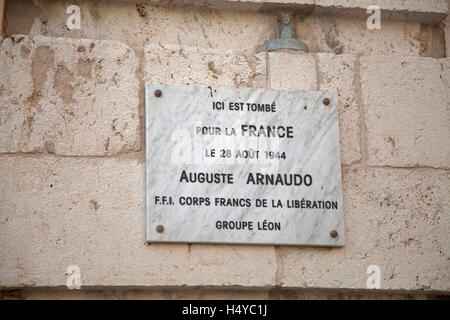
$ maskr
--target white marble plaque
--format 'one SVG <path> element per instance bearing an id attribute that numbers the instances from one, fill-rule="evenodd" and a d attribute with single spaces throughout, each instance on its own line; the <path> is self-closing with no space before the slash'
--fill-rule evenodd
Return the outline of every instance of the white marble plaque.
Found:
<path id="1" fill-rule="evenodd" d="M 148 83 L 146 87 L 146 179 L 147 242 L 221 243 L 324 246 L 344 246 L 343 203 L 342 196 L 338 114 L 336 94 L 327 92 L 292 92 L 271 90 L 152 84 Z"/>

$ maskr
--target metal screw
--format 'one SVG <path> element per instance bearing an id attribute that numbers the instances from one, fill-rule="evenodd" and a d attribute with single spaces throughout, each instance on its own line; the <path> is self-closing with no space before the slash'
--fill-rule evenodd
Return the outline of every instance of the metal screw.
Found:
<path id="1" fill-rule="evenodd" d="M 323 101 L 323 102 L 325 105 L 329 105 L 331 102 L 332 101 L 328 98 L 325 98 Z"/>
<path id="2" fill-rule="evenodd" d="M 156 228 L 156 230 L 159 234 L 160 233 L 164 232 L 164 226 L 160 225 L 159 224 Z"/>
<path id="3" fill-rule="evenodd" d="M 157 89 L 154 93 L 156 97 L 161 97 L 162 95 L 162 91 L 158 89 L 158 91 Z"/>
<path id="4" fill-rule="evenodd" d="M 336 238 L 338 236 L 338 232 L 336 230 L 332 230 L 330 233 L 330 235 L 332 238 Z"/>

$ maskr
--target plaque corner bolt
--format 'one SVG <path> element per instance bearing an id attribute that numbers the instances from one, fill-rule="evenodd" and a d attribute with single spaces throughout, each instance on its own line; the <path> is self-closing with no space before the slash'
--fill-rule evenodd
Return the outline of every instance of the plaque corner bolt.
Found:
<path id="1" fill-rule="evenodd" d="M 164 231 L 164 226 L 163 225 L 159 225 L 156 227 L 156 231 L 159 233 L 163 233 Z"/>
<path id="2" fill-rule="evenodd" d="M 155 90 L 154 95 L 159 98 L 160 97 L 162 96 L 162 91 L 158 89 L 159 90 Z"/>
<path id="3" fill-rule="evenodd" d="M 331 102 L 332 101 L 328 98 L 324 98 L 323 100 L 323 104 L 328 106 Z"/>
<path id="4" fill-rule="evenodd" d="M 338 236 L 338 232 L 336 230 L 332 230 L 330 233 L 330 235 L 332 238 L 336 238 Z"/>

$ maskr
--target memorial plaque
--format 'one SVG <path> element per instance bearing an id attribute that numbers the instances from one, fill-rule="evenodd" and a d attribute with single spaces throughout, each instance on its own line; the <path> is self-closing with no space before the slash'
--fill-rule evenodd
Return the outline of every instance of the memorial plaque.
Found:
<path id="1" fill-rule="evenodd" d="M 294 92 L 253 89 L 151 84 L 146 85 L 146 182 L 147 242 L 223 243 L 282 245 L 344 246 L 343 203 L 342 196 L 338 114 L 336 94 L 327 92 Z"/>

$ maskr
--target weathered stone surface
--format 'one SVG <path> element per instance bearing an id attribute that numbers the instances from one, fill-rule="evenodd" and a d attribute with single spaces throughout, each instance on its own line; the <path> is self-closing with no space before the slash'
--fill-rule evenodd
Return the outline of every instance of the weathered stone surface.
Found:
<path id="1" fill-rule="evenodd" d="M 252 52 L 266 40 L 275 39 L 278 35 L 278 23 L 276 13 L 277 2 L 225 1 L 220 4 L 215 0 L 217 5 L 209 4 L 205 1 L 194 1 L 191 6 L 183 0 L 178 2 L 154 1 L 127 1 L 105 0 L 100 2 L 80 1 L 79 5 L 82 13 L 82 25 L 80 30 L 70 30 L 64 27 L 67 17 L 64 13 L 68 5 L 63 1 L 43 0 L 32 2 L 25 0 L 15 0 L 8 5 L 6 31 L 8 35 L 19 34 L 42 35 L 54 37 L 62 37 L 118 40 L 128 45 L 141 47 L 150 44 L 175 45 Z M 312 52 L 325 52 L 369 55 L 378 54 L 388 55 L 393 54 L 418 56 L 422 54 L 421 47 L 432 47 L 431 39 L 422 33 L 421 24 L 434 11 L 432 2 L 419 0 L 415 3 L 432 12 L 409 11 L 411 7 L 402 2 L 395 4 L 396 11 L 387 11 L 389 7 L 377 2 L 382 9 L 382 30 L 369 30 L 366 25 L 367 16 L 366 9 L 369 2 L 359 9 L 356 3 L 348 3 L 341 6 L 330 3 L 324 6 L 314 6 L 314 0 L 297 6 L 292 5 L 296 14 L 293 18 L 294 36 L 306 42 Z M 445 17 L 445 13 L 438 13 L 434 21 L 439 22 Z M 260 5 L 266 6 L 267 10 L 250 10 Z M 400 19 L 394 13 L 411 19 L 407 21 Z M 279 4 L 286 8 L 282 0 Z M 360 14 L 354 15 L 355 9 Z M 234 4 L 236 10 L 231 10 Z"/>
<path id="2" fill-rule="evenodd" d="M 274 283 L 275 261 L 273 247 L 249 246 L 166 244 L 145 245 L 145 221 L 144 164 L 135 160 L 54 158 L 11 156 L 0 156 L 0 258 L 0 287 L 43 286 L 65 286 L 67 278 L 65 272 L 70 265 L 77 265 L 81 268 L 82 286 L 216 286 L 238 286 L 265 287 Z"/>
<path id="3" fill-rule="evenodd" d="M 227 50 L 208 49 L 193 47 L 186 47 L 167 45 L 150 45 L 145 48 L 145 57 L 144 80 L 148 82 L 171 84 L 202 85 L 244 87 L 265 87 L 266 83 L 266 64 L 265 53 L 253 54 L 249 54 Z"/>
<path id="4" fill-rule="evenodd" d="M 294 24 L 296 37 L 302 40 L 308 45 L 310 52 L 325 52 L 339 54 L 378 55 L 400 55 L 417 56 L 421 55 L 421 46 L 425 46 L 432 47 L 432 40 L 422 35 L 421 25 L 417 22 L 397 21 L 387 21 L 382 17 L 380 30 L 371 30 L 367 28 L 366 21 L 367 18 L 360 18 L 348 17 L 340 15 L 334 16 L 325 16 L 309 15 L 304 17 L 300 16 L 294 18 Z"/>
<path id="5" fill-rule="evenodd" d="M 336 91 L 338 94 L 340 131 L 341 161 L 343 165 L 349 165 L 358 161 L 361 159 L 360 146 L 360 116 L 357 95 L 357 84 L 354 78 L 356 63 L 356 56 L 352 55 L 317 54 L 318 66 L 319 90 L 329 91 Z"/>
<path id="6" fill-rule="evenodd" d="M 446 0 L 432 0 L 428 1 L 418 0 L 410 0 L 406 1 L 398 0 L 380 0 L 375 3 L 383 10 L 396 12 L 397 11 L 403 11 L 403 14 L 422 13 L 437 13 L 445 14 L 448 10 L 448 5 Z M 315 6 L 332 7 L 341 7 L 349 9 L 356 8 L 366 9 L 370 5 L 374 3 L 366 0 L 315 0 Z M 298 2 L 294 0 L 291 2 Z"/>
<path id="7" fill-rule="evenodd" d="M 360 135 L 359 114 L 356 90 L 354 79 L 356 57 L 352 55 L 318 54 L 311 54 L 287 52 L 272 52 L 268 54 L 269 58 L 269 79 L 271 88 L 278 90 L 298 90 L 302 91 L 313 90 L 334 91 L 338 93 L 339 105 L 340 134 L 341 148 L 341 160 L 343 165 L 349 165 L 360 160 L 361 156 L 360 151 Z"/>
<path id="8" fill-rule="evenodd" d="M 425 166 L 441 168 L 450 168 L 450 103 L 449 76 L 450 60 L 425 58 L 381 56 L 361 57 L 361 76 L 362 96 L 364 104 L 368 154 L 368 164 L 375 166 L 393 166 L 404 167 Z"/>
<path id="9" fill-rule="evenodd" d="M 438 25 L 448 13 L 447 0 L 381 0 L 376 3 L 382 7 L 382 30 L 368 30 L 366 7 L 373 2 L 362 0 L 229 0 L 193 1 L 129 0 L 81 1 L 82 30 L 65 29 L 67 3 L 53 0 L 9 0 L 5 24 L 8 37 L 18 32 L 35 36 L 31 38 L 20 36 L 4 40 L 0 56 L 0 152 L 47 152 L 71 156 L 101 156 L 139 150 L 139 85 L 141 76 L 138 59 L 123 43 L 145 49 L 145 79 L 154 82 L 245 87 L 272 87 L 282 90 L 337 90 L 339 97 L 342 163 L 352 166 L 343 168 L 346 245 L 341 249 L 222 245 L 145 245 L 145 215 L 144 164 L 127 155 L 116 158 L 74 158 L 43 155 L 0 155 L 0 288 L 30 287 L 29 296 L 42 297 L 47 294 L 31 292 L 36 286 L 56 287 L 68 297 L 65 272 L 70 265 L 80 265 L 83 287 L 110 287 L 114 292 L 101 291 L 97 296 L 121 294 L 114 290 L 121 287 L 165 290 L 152 296 L 168 296 L 166 289 L 194 286 L 177 297 L 205 297 L 196 287 L 226 290 L 231 286 L 260 290 L 249 297 L 301 297 L 331 292 L 333 298 L 344 298 L 346 293 L 366 294 L 367 266 L 378 265 L 381 269 L 381 289 L 392 290 L 379 293 L 426 295 L 450 292 L 450 231 L 449 170 L 414 167 L 450 168 L 449 139 L 450 59 L 423 59 L 410 56 L 442 56 L 442 29 L 446 34 L 447 56 L 449 51 L 448 18 L 444 30 Z M 277 37 L 277 8 L 293 9 L 294 36 L 306 42 L 312 52 L 326 52 L 334 54 L 305 54 L 281 52 L 254 54 L 257 45 Z M 350 54 L 390 56 L 361 58 L 362 116 L 359 122 L 355 89 L 359 87 L 359 66 Z M 365 154 L 366 145 L 359 146 L 360 135 L 366 138 L 369 166 L 412 167 L 406 168 L 366 168 L 366 162 L 354 165 Z M 85 290 L 71 290 L 80 297 L 89 296 Z M 74 40 L 76 38 L 103 39 L 108 41 Z M 227 294 L 212 293 L 212 297 L 231 297 Z M 130 297 L 149 297 L 134 291 Z M 332 288 L 357 289 L 349 292 Z M 358 126 L 364 121 L 364 133 Z M 67 38 L 47 38 L 38 35 Z"/>
<path id="10" fill-rule="evenodd" d="M 46 152 L 64 155 L 87 156 L 116 154 L 123 151 L 134 151 L 140 149 L 139 121 L 139 82 L 137 77 L 138 59 L 132 50 L 119 42 L 109 41 L 76 40 L 57 38 L 15 36 L 4 40 L 1 48 L 0 75 L 0 152 Z"/>
<path id="11" fill-rule="evenodd" d="M 317 90 L 317 72 L 315 56 L 312 54 L 293 52 L 268 52 L 270 87 L 275 90 L 306 91 L 312 91 Z"/>
<path id="12" fill-rule="evenodd" d="M 251 12 L 244 10 L 230 10 L 226 7 L 221 10 L 188 6 L 178 6 L 172 1 L 168 4 L 165 0 L 158 4 L 147 1 L 138 1 L 125 3 L 124 1 L 108 0 L 94 2 L 90 1 L 78 1 L 82 15 L 82 24 L 80 30 L 69 30 L 63 27 L 68 16 L 65 14 L 68 4 L 62 1 L 44 0 L 35 1 L 33 6 L 27 0 L 28 14 L 24 20 L 23 0 L 14 0 L 8 6 L 7 17 L 8 23 L 6 28 L 9 35 L 20 33 L 34 35 L 40 34 L 55 37 L 64 37 L 117 40 L 132 46 L 142 47 L 150 43 L 155 44 L 166 44 L 235 50 L 254 51 L 257 45 L 267 39 L 276 37 L 277 17 L 271 13 Z"/>
<path id="13" fill-rule="evenodd" d="M 337 249 L 299 248 L 276 248 L 278 265 L 277 281 L 280 286 L 287 287 L 322 288 L 366 288 L 366 281 L 369 276 L 366 272 L 368 265 L 378 265 L 381 270 L 381 289 L 404 290 L 450 290 L 450 274 L 448 261 L 450 257 L 450 204 L 448 196 L 450 192 L 450 174 L 445 170 L 423 169 L 411 170 L 407 169 L 369 168 L 347 168 L 343 170 L 344 176 L 344 201 L 346 237 L 346 247 Z"/>
<path id="14" fill-rule="evenodd" d="M 263 10 L 290 9 L 302 13 L 312 12 L 311 11 L 335 14 L 341 14 L 346 12 L 355 15 L 364 15 L 368 6 L 374 4 L 372 1 L 364 0 L 208 0 L 204 1 L 188 0 L 175 0 L 170 2 L 172 6 L 186 6 L 190 5 L 203 6 L 217 8 L 226 8 L 254 10 Z M 420 0 L 380 0 L 375 3 L 387 14 L 386 18 L 405 19 L 417 19 L 421 21 L 431 21 L 438 22 L 448 13 L 447 0 L 430 0 L 426 1 Z M 164 4 L 164 1 L 158 0 L 149 0 L 148 3 L 153 4 Z M 126 0 L 129 2 L 138 2 L 138 0 Z"/>
<path id="15" fill-rule="evenodd" d="M 450 191 L 449 173 L 443 170 L 423 169 L 344 168 L 344 201 L 347 245 L 341 249 L 277 247 L 275 257 L 273 247 L 257 246 L 162 244 L 145 245 L 144 182 L 144 164 L 137 161 L 122 159 L 84 159 L 1 156 L 0 164 L 0 256 L 10 258 L 0 260 L 0 287 L 39 286 L 64 286 L 67 279 L 65 273 L 68 266 L 77 265 L 81 268 L 82 286 L 217 286 L 272 287 L 276 285 L 292 288 L 343 288 L 366 289 L 366 270 L 369 265 L 378 265 L 381 269 L 381 288 L 395 290 L 449 290 L 450 223 L 448 195 Z"/>
<path id="16" fill-rule="evenodd" d="M 161 6 L 143 5 L 139 7 L 138 25 L 140 32 L 137 33 L 137 38 L 140 43 L 144 38 L 144 45 L 149 43 L 156 44 L 168 44 L 192 47 L 215 48 L 223 50 L 254 52 L 257 46 L 266 40 L 277 37 L 277 16 L 273 14 L 250 12 L 243 10 L 216 10 L 208 8 L 189 7 L 177 8 L 171 4 L 166 8 L 167 2 Z"/>

